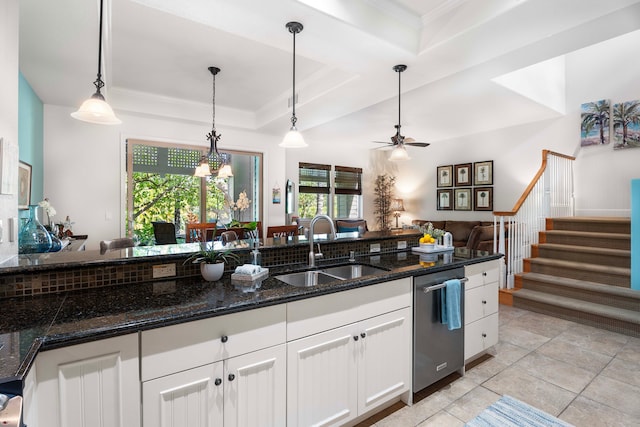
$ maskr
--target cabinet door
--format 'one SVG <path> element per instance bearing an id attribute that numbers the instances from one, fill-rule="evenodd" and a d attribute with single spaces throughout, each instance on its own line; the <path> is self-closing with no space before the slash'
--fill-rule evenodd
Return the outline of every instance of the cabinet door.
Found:
<path id="1" fill-rule="evenodd" d="M 288 427 L 307 426 L 326 426 L 341 425 L 357 416 L 357 373 L 355 343 L 353 336 L 356 331 L 354 325 L 342 327 L 287 343 L 288 364 L 287 369 L 287 407 Z"/>
<path id="2" fill-rule="evenodd" d="M 465 361 L 480 353 L 498 342 L 498 313 L 495 313 L 465 326 Z"/>
<path id="3" fill-rule="evenodd" d="M 222 382 L 223 368 L 223 362 L 218 362 L 144 382 L 142 386 L 143 420 L 143 427 L 202 427 L 223 426 L 223 400 L 224 394 Z"/>
<path id="4" fill-rule="evenodd" d="M 357 351 L 359 355 L 358 366 L 358 414 L 362 414 L 383 403 L 409 390 L 411 381 L 411 323 L 412 317 L 410 307 L 363 321 L 359 324 L 360 332 Z"/>
<path id="5" fill-rule="evenodd" d="M 43 352 L 39 354 L 36 360 L 38 406 L 39 425 L 50 427 L 85 427 L 100 426 L 123 427 L 136 427 L 140 425 L 140 384 L 138 366 L 138 334 L 132 334 Z"/>
<path id="6" fill-rule="evenodd" d="M 225 361 L 224 378 L 225 397 L 224 412 L 224 427 L 231 427 L 237 426 L 250 427 L 286 426 L 286 348 L 284 344 L 235 357 Z"/>

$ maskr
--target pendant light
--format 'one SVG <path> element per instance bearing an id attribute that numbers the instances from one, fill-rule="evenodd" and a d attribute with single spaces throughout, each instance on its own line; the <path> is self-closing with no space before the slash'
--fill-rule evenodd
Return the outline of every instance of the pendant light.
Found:
<path id="1" fill-rule="evenodd" d="M 98 52 L 98 67 L 97 78 L 94 82 L 97 91 L 88 99 L 83 103 L 77 111 L 70 114 L 74 118 L 83 121 L 96 124 L 106 124 L 110 125 L 121 124 L 121 120 L 116 117 L 110 105 L 106 102 L 104 97 L 101 93 L 101 89 L 105 84 L 101 77 L 102 55 L 102 36 L 103 14 L 103 0 L 100 0 L 100 7 L 99 35 Z"/>
<path id="2" fill-rule="evenodd" d="M 210 133 L 206 135 L 207 139 L 210 141 L 210 148 L 208 154 L 201 156 L 200 164 L 196 167 L 194 176 L 201 177 L 211 176 L 213 174 L 209 164 L 209 158 L 214 152 L 217 160 L 223 158 L 218 151 L 217 146 L 217 141 L 221 138 L 221 134 L 218 134 L 215 128 L 215 76 L 221 71 L 220 68 L 211 66 L 207 68 L 213 76 L 212 93 L 212 129 Z M 219 170 L 214 170 L 219 178 L 227 178 L 233 176 L 231 166 L 227 164 L 226 155 L 222 161 L 223 163 Z"/>
<path id="3" fill-rule="evenodd" d="M 289 148 L 302 148 L 308 146 L 301 134 L 297 129 L 296 126 L 297 119 L 295 113 L 296 98 L 295 85 L 295 35 L 303 30 L 303 25 L 298 22 L 287 22 L 286 27 L 293 36 L 293 85 L 292 108 L 292 114 L 291 121 L 292 125 L 289 131 L 285 136 L 283 140 L 279 145 L 280 147 Z"/>

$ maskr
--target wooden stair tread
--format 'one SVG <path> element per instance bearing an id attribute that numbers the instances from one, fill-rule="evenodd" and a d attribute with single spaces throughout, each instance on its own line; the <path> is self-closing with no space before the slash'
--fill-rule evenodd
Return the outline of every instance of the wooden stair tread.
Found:
<path id="1" fill-rule="evenodd" d="M 590 216 L 573 216 L 569 217 L 550 217 L 549 219 L 554 221 L 561 222 L 593 222 L 616 223 L 621 223 L 625 224 L 630 223 L 631 220 L 630 217 L 612 217 Z"/>
<path id="2" fill-rule="evenodd" d="M 621 297 L 632 299 L 640 301 L 640 292 L 627 288 L 582 280 L 555 276 L 531 272 L 527 272 L 519 275 L 523 280 L 529 280 L 548 283 L 556 286 L 569 287 Z"/>
<path id="3" fill-rule="evenodd" d="M 600 239 L 605 237 L 610 239 L 623 240 L 630 240 L 631 235 L 627 233 L 622 233 L 600 232 L 598 233 L 582 231 L 564 230 L 558 230 L 553 229 L 549 230 L 543 230 L 540 232 L 552 235 L 560 235 L 572 237 L 588 237 Z"/>
<path id="4" fill-rule="evenodd" d="M 640 325 L 640 311 L 627 310 L 615 307 L 575 299 L 526 289 L 521 289 L 512 295 L 517 299 L 521 298 L 539 302 L 552 306 L 562 307 L 572 310 L 585 312 L 609 318 L 632 323 Z"/>
<path id="5" fill-rule="evenodd" d="M 584 270 L 601 273 L 613 274 L 630 277 L 632 269 L 624 267 L 618 267 L 589 264 L 581 262 L 570 261 L 541 258 L 527 258 L 526 260 L 532 264 L 552 266 Z"/>
<path id="6" fill-rule="evenodd" d="M 615 255 L 625 257 L 630 257 L 631 250 L 615 249 L 598 247 L 570 245 L 553 243 L 539 243 L 538 246 L 540 248 L 546 248 L 565 251 L 570 252 L 579 252 L 593 254 L 600 254 Z"/>

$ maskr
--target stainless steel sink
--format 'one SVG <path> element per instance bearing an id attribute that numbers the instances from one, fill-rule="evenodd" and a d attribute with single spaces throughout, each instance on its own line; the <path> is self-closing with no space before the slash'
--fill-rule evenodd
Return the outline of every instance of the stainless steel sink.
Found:
<path id="1" fill-rule="evenodd" d="M 293 286 L 300 287 L 309 287 L 332 282 L 338 280 L 344 280 L 344 278 L 325 273 L 317 270 L 306 271 L 275 276 L 275 278 Z"/>
<path id="2" fill-rule="evenodd" d="M 372 275 L 387 271 L 381 268 L 373 267 L 368 265 L 358 264 L 353 264 L 349 265 L 346 265 L 334 267 L 326 268 L 322 270 L 325 273 L 327 273 L 347 279 L 357 278 L 365 276 Z"/>
<path id="3" fill-rule="evenodd" d="M 298 287 L 309 287 L 341 280 L 339 281 L 377 274 L 388 270 L 384 269 L 360 264 L 350 264 L 341 266 L 325 268 L 321 270 L 316 270 L 299 272 L 276 276 L 274 277 L 290 285 Z"/>

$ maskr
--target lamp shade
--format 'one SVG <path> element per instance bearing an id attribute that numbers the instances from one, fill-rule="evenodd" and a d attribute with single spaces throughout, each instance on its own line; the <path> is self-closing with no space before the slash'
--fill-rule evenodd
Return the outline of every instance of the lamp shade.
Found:
<path id="1" fill-rule="evenodd" d="M 102 124 L 113 125 L 120 124 L 123 122 L 116 117 L 112 109 L 101 94 L 96 93 L 90 97 L 90 98 L 83 102 L 78 111 L 71 113 L 71 116 L 76 119 L 87 122 L 97 124 Z"/>
<path id="2" fill-rule="evenodd" d="M 224 164 L 220 169 L 217 176 L 220 178 L 226 178 L 233 177 L 233 175 L 231 167 L 229 164 Z"/>
<path id="3" fill-rule="evenodd" d="M 410 160 L 411 158 L 406 150 L 406 149 L 403 144 L 398 144 L 392 151 L 391 155 L 389 156 L 389 160 L 392 161 L 403 161 Z"/>
<path id="4" fill-rule="evenodd" d="M 204 177 L 212 175 L 209 165 L 207 162 L 202 162 L 196 167 L 195 171 L 194 176 L 200 177 Z"/>
<path id="5" fill-rule="evenodd" d="M 392 199 L 390 207 L 390 210 L 396 212 L 404 211 L 403 200 L 404 199 Z"/>
<path id="6" fill-rule="evenodd" d="M 285 136 L 279 146 L 285 148 L 303 148 L 309 146 L 304 140 L 302 135 L 295 126 L 292 126 L 289 132 Z"/>

